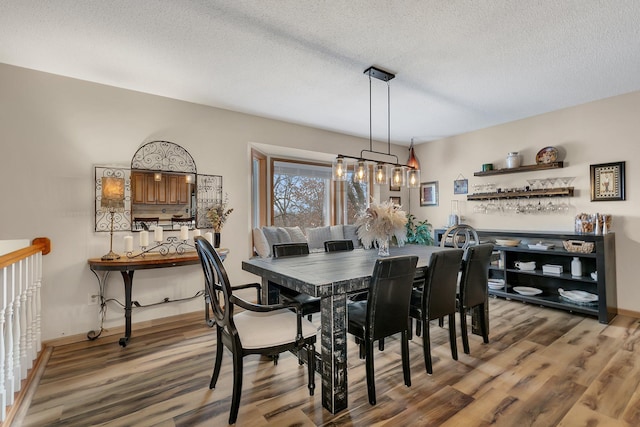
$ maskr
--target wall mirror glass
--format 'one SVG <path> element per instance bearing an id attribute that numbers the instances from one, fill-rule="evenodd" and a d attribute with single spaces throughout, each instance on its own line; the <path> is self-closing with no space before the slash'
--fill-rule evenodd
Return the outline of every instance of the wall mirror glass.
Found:
<path id="1" fill-rule="evenodd" d="M 152 141 L 141 146 L 133 156 L 130 168 L 101 166 L 95 166 L 95 188 L 96 192 L 95 219 L 95 231 L 110 231 L 110 218 L 107 212 L 101 207 L 102 177 L 123 177 L 125 182 L 124 210 L 114 214 L 114 231 L 136 231 L 158 227 L 168 230 L 179 230 L 184 224 L 191 229 L 197 228 L 204 229 L 212 227 L 206 216 L 206 212 L 213 206 L 222 202 L 222 176 L 198 174 L 194 160 L 186 150 L 177 144 L 167 141 Z"/>

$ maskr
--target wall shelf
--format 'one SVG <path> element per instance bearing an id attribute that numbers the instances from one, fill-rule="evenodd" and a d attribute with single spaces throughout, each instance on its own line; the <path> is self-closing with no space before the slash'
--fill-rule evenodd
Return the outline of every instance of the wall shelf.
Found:
<path id="1" fill-rule="evenodd" d="M 485 200 L 508 199 L 518 198 L 541 197 L 572 197 L 574 194 L 574 187 L 565 187 L 559 188 L 542 189 L 523 191 L 494 192 L 488 193 L 479 193 L 467 195 L 467 200 Z"/>
<path id="2" fill-rule="evenodd" d="M 541 164 L 525 165 L 515 168 L 506 168 L 487 171 L 474 172 L 474 176 L 487 176 L 505 174 L 524 172 L 553 169 L 563 168 L 563 164 L 562 160 L 557 162 L 547 163 Z"/>

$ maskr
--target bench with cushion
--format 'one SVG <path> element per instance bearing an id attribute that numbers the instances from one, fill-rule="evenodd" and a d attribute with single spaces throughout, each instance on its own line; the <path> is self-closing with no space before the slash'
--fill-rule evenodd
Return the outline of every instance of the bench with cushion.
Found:
<path id="1" fill-rule="evenodd" d="M 253 229 L 253 239 L 255 251 L 258 256 L 265 258 L 272 256 L 272 248 L 274 244 L 293 243 L 308 243 L 310 252 L 324 252 L 324 242 L 332 240 L 352 240 L 355 248 L 362 247 L 356 231 L 357 229 L 355 225 L 336 225 L 334 226 L 329 226 L 310 228 L 306 228 L 304 234 L 299 227 L 275 227 L 271 226 L 258 228 Z"/>

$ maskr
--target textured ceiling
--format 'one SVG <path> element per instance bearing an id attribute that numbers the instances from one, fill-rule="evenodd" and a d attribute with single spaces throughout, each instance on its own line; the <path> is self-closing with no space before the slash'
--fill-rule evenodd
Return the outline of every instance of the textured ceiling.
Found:
<path id="1" fill-rule="evenodd" d="M 369 133 L 369 80 L 362 72 L 372 64 L 397 74 L 390 84 L 391 141 L 407 145 L 413 136 L 417 144 L 640 89 L 640 0 L 484 0 L 393 0 L 228 0 L 116 0 L 88 1 L 80 0 L 0 0 L 0 62 L 124 88 L 366 137 Z M 373 138 L 387 140 L 387 90 L 385 82 L 372 80 Z"/>

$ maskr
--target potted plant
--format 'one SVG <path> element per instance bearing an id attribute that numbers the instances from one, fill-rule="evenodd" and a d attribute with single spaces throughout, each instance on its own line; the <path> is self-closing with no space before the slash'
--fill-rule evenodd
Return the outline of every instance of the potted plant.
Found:
<path id="1" fill-rule="evenodd" d="M 416 222 L 416 216 L 409 213 L 407 215 L 406 229 L 407 243 L 425 245 L 433 245 L 434 242 L 432 234 L 432 225 L 426 220 Z"/>
<path id="2" fill-rule="evenodd" d="M 220 245 L 220 236 L 221 230 L 227 219 L 229 215 L 233 212 L 234 208 L 228 208 L 228 196 L 226 193 L 225 199 L 212 207 L 207 211 L 206 215 L 207 219 L 211 222 L 214 233 L 214 247 L 218 248 Z"/>

